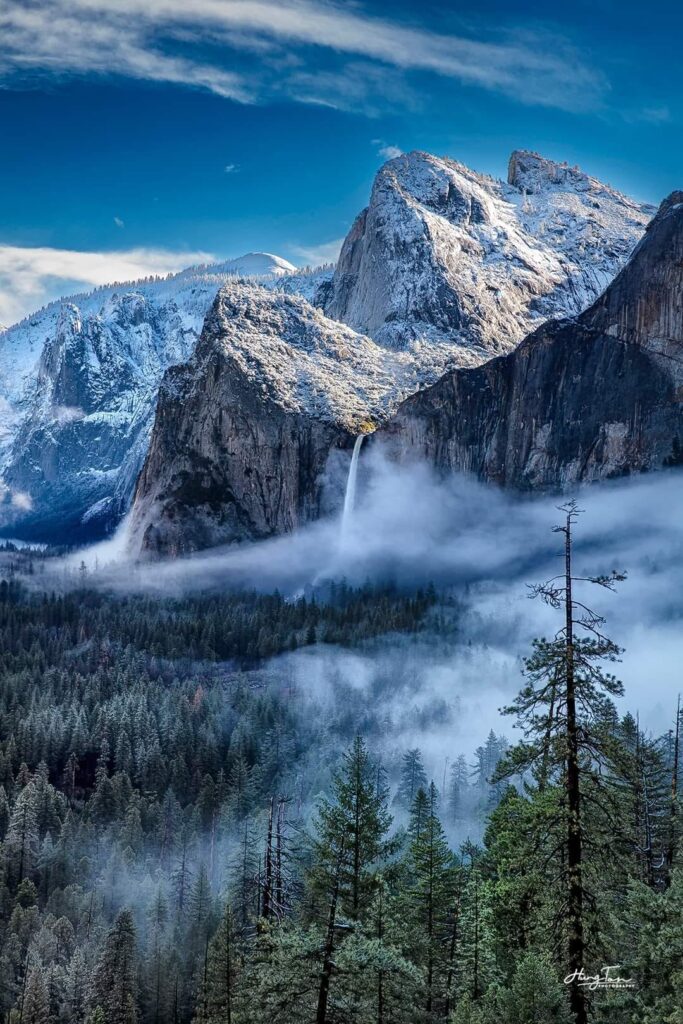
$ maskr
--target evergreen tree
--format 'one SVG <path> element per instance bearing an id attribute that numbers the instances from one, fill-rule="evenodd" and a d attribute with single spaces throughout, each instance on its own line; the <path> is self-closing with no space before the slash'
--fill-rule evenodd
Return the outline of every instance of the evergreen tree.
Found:
<path id="1" fill-rule="evenodd" d="M 107 936 L 93 973 L 90 997 L 92 1014 L 100 1010 L 104 1024 L 137 1024 L 136 962 L 135 957 L 136 936 L 132 915 L 129 910 L 124 910 L 119 913 L 113 926 Z"/>
<path id="2" fill-rule="evenodd" d="M 21 1005 L 19 1009 L 19 1016 L 23 1024 L 51 1024 L 51 1018 L 48 994 L 44 979 L 43 967 L 35 966 L 29 972 Z"/>
<path id="3" fill-rule="evenodd" d="M 450 820 L 456 822 L 464 818 L 466 813 L 469 781 L 469 774 L 465 756 L 460 754 L 451 766 L 450 773 L 448 795 L 448 809 Z"/>
<path id="4" fill-rule="evenodd" d="M 438 1006 L 443 1007 L 446 1001 L 447 940 L 449 935 L 449 919 L 455 898 L 455 864 L 436 811 L 437 795 L 435 786 L 432 782 L 427 795 L 422 788 L 417 793 L 411 817 L 411 839 L 407 860 L 407 869 L 403 897 L 406 909 L 406 918 L 410 925 L 410 934 L 414 937 L 417 960 L 425 968 L 425 1009 L 428 1015 Z"/>
<path id="5" fill-rule="evenodd" d="M 418 790 L 422 789 L 426 792 L 428 788 L 428 780 L 422 759 L 421 751 L 416 747 L 406 752 L 403 756 L 398 789 L 394 800 L 397 805 L 409 811 L 412 807 Z"/>
<path id="6" fill-rule="evenodd" d="M 499 977 L 495 954 L 495 935 L 493 926 L 490 888 L 483 876 L 482 867 L 477 858 L 467 869 L 463 888 L 458 965 L 458 973 L 455 979 L 455 989 L 457 993 L 470 996 L 475 1005 L 482 998 L 487 990 Z"/>
<path id="7" fill-rule="evenodd" d="M 227 904 L 218 928 L 211 942 L 206 975 L 198 1000 L 195 1021 L 199 1024 L 233 1024 L 239 1012 L 238 997 L 238 987 L 241 969 L 241 959 L 239 953 L 238 938 L 231 906 Z"/>
<path id="8" fill-rule="evenodd" d="M 349 751 L 344 754 L 341 768 L 333 775 L 332 800 L 325 797 L 321 800 L 314 823 L 315 832 L 312 847 L 313 865 L 309 875 L 310 886 L 326 903 L 339 873 L 340 908 L 353 920 L 357 920 L 373 898 L 376 874 L 380 866 L 396 847 L 396 843 L 386 837 L 392 820 L 387 808 L 387 794 L 383 787 L 377 787 L 377 778 L 364 741 L 358 736 Z"/>
<path id="9" fill-rule="evenodd" d="M 10 819 L 4 846 L 10 862 L 10 875 L 16 879 L 16 883 L 20 884 L 25 877 L 31 873 L 38 855 L 39 843 L 38 812 L 38 802 L 36 784 L 32 781 L 28 781 L 21 790 L 15 802 Z"/>
<path id="10" fill-rule="evenodd" d="M 584 580 L 610 590 L 624 575 L 615 572 L 607 576 L 575 577 L 572 568 L 572 530 L 579 511 L 574 501 L 564 506 L 565 522 L 555 530 L 564 536 L 564 573 L 532 589 L 533 593 L 564 614 L 564 624 L 552 640 L 534 640 L 533 653 L 526 661 L 527 682 L 514 703 L 507 709 L 524 729 L 526 739 L 515 747 L 497 778 L 532 771 L 540 789 L 550 780 L 559 781 L 565 797 L 561 809 L 563 831 L 561 869 L 565 893 L 566 948 L 568 972 L 574 979 L 569 988 L 574 1024 L 588 1024 L 587 996 L 578 979 L 586 964 L 588 894 L 585 873 L 585 806 L 587 783 L 595 778 L 594 765 L 608 761 L 613 753 L 612 732 L 606 725 L 612 720 L 611 696 L 623 693 L 621 683 L 602 669 L 602 662 L 616 661 L 621 651 L 602 631 L 604 620 L 574 596 L 575 584 Z M 579 629 L 589 635 L 581 639 L 576 633 Z"/>

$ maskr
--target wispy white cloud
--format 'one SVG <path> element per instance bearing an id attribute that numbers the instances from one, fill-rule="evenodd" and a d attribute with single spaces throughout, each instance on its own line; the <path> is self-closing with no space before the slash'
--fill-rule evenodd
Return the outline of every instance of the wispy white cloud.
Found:
<path id="1" fill-rule="evenodd" d="M 11 492 L 11 503 L 14 507 L 23 511 L 30 511 L 34 505 L 30 493 L 23 491 L 15 490 Z"/>
<path id="2" fill-rule="evenodd" d="M 215 257 L 205 252 L 173 252 L 156 249 L 138 248 L 113 252 L 84 252 L 51 248 L 25 248 L 0 244 L 0 323 L 8 326 L 49 301 L 84 287 L 92 287 L 119 281 L 130 281 L 151 275 L 171 273 L 193 264 L 211 262 Z"/>
<path id="3" fill-rule="evenodd" d="M 333 56 L 335 61 L 358 60 L 403 72 L 427 71 L 476 86 L 505 93 L 522 102 L 571 109 L 591 109 L 600 105 L 606 84 L 603 74 L 590 66 L 566 42 L 555 38 L 549 46 L 539 37 L 528 34 L 487 39 L 439 33 L 365 13 L 361 7 L 328 0 L 227 0 L 88 0 L 37 0 L 29 6 L 22 0 L 6 0 L 0 12 L 0 34 L 3 40 L 0 73 L 82 73 L 115 74 L 200 87 L 240 102 L 258 102 L 276 89 L 305 102 L 335 102 L 323 79 L 335 74 L 350 90 L 354 81 L 341 71 L 315 65 L 321 55 Z M 244 56 L 258 52 L 260 60 L 245 67 Z M 350 99 L 342 93 L 339 98 L 342 104 Z"/>
<path id="4" fill-rule="evenodd" d="M 387 160 L 393 159 L 403 155 L 403 150 L 397 146 L 392 144 L 387 144 L 383 139 L 373 139 L 372 144 L 377 147 L 377 151 L 380 156 Z"/>
<path id="5" fill-rule="evenodd" d="M 634 111 L 624 113 L 624 119 L 629 122 L 642 122 L 657 125 L 663 124 L 671 121 L 672 117 L 670 108 L 666 106 L 654 106 L 652 107 L 644 107 Z"/>
<path id="6" fill-rule="evenodd" d="M 125 226 L 125 222 L 119 217 L 118 216 L 114 216 L 113 220 L 116 227 L 120 228 L 124 228 Z"/>
<path id="7" fill-rule="evenodd" d="M 233 174 L 238 173 L 240 168 L 236 163 L 230 163 L 225 165 L 224 169 L 224 173 L 229 174 Z"/>
<path id="8" fill-rule="evenodd" d="M 332 263 L 337 261 L 344 239 L 343 237 L 330 241 L 310 246 L 302 246 L 296 245 L 291 247 L 293 252 L 300 261 L 310 266 L 319 266 L 326 263 Z"/>

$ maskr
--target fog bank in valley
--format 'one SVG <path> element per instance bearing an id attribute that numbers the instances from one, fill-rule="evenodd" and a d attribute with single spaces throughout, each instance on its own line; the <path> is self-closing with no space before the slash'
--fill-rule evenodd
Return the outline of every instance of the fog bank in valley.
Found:
<path id="1" fill-rule="evenodd" d="M 425 464 L 395 465 L 376 446 L 361 454 L 354 513 L 342 533 L 339 515 L 317 522 L 289 536 L 207 552 L 165 564 L 136 564 L 123 560 L 126 524 L 112 541 L 71 557 L 66 563 L 72 573 L 84 557 L 92 576 L 115 588 L 145 590 L 162 595 L 207 587 L 246 587 L 269 591 L 278 588 L 289 596 L 312 593 L 330 580 L 393 582 L 402 587 L 424 586 L 431 581 L 463 603 L 457 641 L 449 652 L 424 635 L 416 645 L 399 637 L 370 651 L 350 652 L 321 646 L 288 656 L 288 668 L 313 702 L 321 705 L 348 686 L 362 726 L 362 710 L 373 694 L 392 692 L 386 735 L 401 748 L 415 742 L 424 747 L 435 775 L 451 751 L 470 753 L 490 727 L 510 733 L 511 721 L 500 719 L 497 710 L 520 686 L 521 660 L 534 636 L 551 634 L 561 625 L 559 613 L 528 597 L 528 585 L 561 571 L 561 538 L 551 530 L 561 518 L 558 496 L 524 497 L 511 495 L 463 476 L 440 477 Z M 673 471 L 578 489 L 574 494 L 583 511 L 575 530 L 575 567 L 578 575 L 626 569 L 629 577 L 614 594 L 587 586 L 582 596 L 607 617 L 609 634 L 626 649 L 617 671 L 627 690 L 623 705 L 639 713 L 644 729 L 665 730 L 671 721 L 683 662 L 683 588 L 680 581 L 683 562 L 683 473 Z M 337 492 L 341 509 L 349 459 L 340 453 L 330 469 L 329 490 Z M 443 713 L 430 718 L 430 709 L 441 706 Z M 385 678 L 393 679 L 392 688 L 381 685 Z"/>

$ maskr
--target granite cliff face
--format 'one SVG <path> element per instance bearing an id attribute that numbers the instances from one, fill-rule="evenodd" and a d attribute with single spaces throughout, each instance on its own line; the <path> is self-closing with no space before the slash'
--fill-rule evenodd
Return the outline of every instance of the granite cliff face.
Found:
<path id="1" fill-rule="evenodd" d="M 459 367 L 416 394 L 425 368 L 412 351 L 387 348 L 326 317 L 302 298 L 256 289 L 222 289 L 189 365 L 168 372 L 162 390 L 149 454 L 137 489 L 131 524 L 131 549 L 149 554 L 182 553 L 214 544 L 287 532 L 326 512 L 324 483 L 328 458 L 333 448 L 350 448 L 357 433 L 374 429 L 372 443 L 384 443 L 396 459 L 425 459 L 444 471 L 464 471 L 503 486 L 525 490 L 557 489 L 683 462 L 683 194 L 675 193 L 663 204 L 629 262 L 601 297 L 580 316 L 544 323 L 514 351 L 477 367 Z"/>
<path id="2" fill-rule="evenodd" d="M 95 538 L 111 530 L 128 508 L 150 443 L 159 386 L 167 368 L 190 361 L 203 323 L 220 287 L 229 282 L 232 296 L 242 287 L 250 297 L 243 310 L 223 318 L 228 342 L 244 366 L 254 345 L 262 370 L 262 406 L 253 405 L 252 419 L 270 418 L 294 386 L 288 372 L 301 364 L 301 338 L 311 339 L 303 325 L 326 322 L 325 336 L 343 338 L 343 351 L 328 359 L 313 346 L 304 377 L 314 380 L 313 363 L 318 363 L 316 387 L 288 412 L 347 429 L 367 415 L 375 421 L 388 417 L 403 398 L 438 379 L 451 366 L 474 366 L 512 347 L 545 318 L 578 311 L 593 300 L 623 264 L 643 231 L 650 211 L 581 172 L 527 153 L 514 154 L 508 183 L 498 182 L 454 162 L 414 153 L 389 162 L 378 174 L 369 205 L 348 237 L 338 266 L 296 273 L 288 262 L 268 253 L 250 253 L 238 260 L 192 268 L 171 277 L 110 286 L 51 305 L 0 334 L 0 529 L 4 535 L 72 543 Z M 266 526 L 244 506 L 231 529 L 218 530 L 216 536 L 260 535 Z M 162 493 L 174 470 L 157 462 L 158 484 L 145 467 L 145 496 Z M 291 307 L 285 317 L 282 296 L 306 298 L 324 311 Z M 255 301 L 247 278 L 257 275 L 274 299 Z M 292 509 L 282 520 L 276 514 L 268 529 L 282 529 L 298 521 Z M 182 446 L 167 445 L 175 470 L 186 455 Z M 339 386 L 348 399 L 343 415 L 334 410 Z M 283 341 L 300 354 L 290 363 L 281 354 Z M 247 375 L 244 404 L 256 402 Z M 196 391 L 203 354 L 191 373 Z M 313 506 L 303 497 L 293 504 L 303 510 Z M 344 364 L 352 367 L 354 380 L 345 380 Z M 268 350 L 259 350 L 258 337 L 269 339 Z M 153 437 L 150 458 L 159 450 L 159 438 Z M 163 521 L 169 520 L 171 504 L 164 504 Z M 237 383 L 229 403 L 238 407 Z"/>
<path id="3" fill-rule="evenodd" d="M 270 292 L 256 286 L 226 287 L 220 292 L 207 319 L 194 356 L 188 364 L 169 370 L 162 383 L 150 449 L 137 486 L 129 528 L 131 549 L 157 555 L 184 553 L 211 545 L 290 531 L 321 514 L 324 507 L 324 471 L 331 449 L 352 444 L 354 435 L 371 426 L 369 419 L 382 415 L 388 395 L 404 396 L 416 387 L 410 364 L 392 356 L 346 326 L 329 320 L 302 297 Z M 403 378 L 403 392 L 395 392 Z"/>
<path id="4" fill-rule="evenodd" d="M 146 453 L 160 381 L 167 367 L 188 360 L 220 286 L 243 275 L 258 275 L 272 287 L 311 288 L 310 275 L 296 275 L 291 264 L 271 254 L 251 253 L 239 259 L 188 269 L 172 276 L 104 287 L 53 303 L 0 334 L 0 529 L 16 537 L 73 542 L 100 536 L 112 527 L 127 509 Z"/>
<path id="5" fill-rule="evenodd" d="M 368 206 L 356 220 L 345 241 L 332 282 L 321 289 L 318 299 L 327 314 L 388 347 L 403 348 L 418 340 L 435 346 L 448 344 L 452 364 L 473 365 L 511 349 L 545 319 L 581 312 L 596 298 L 625 263 L 654 212 L 577 169 L 520 150 L 511 156 L 508 183 L 477 173 L 454 161 L 415 151 L 387 162 L 377 174 Z"/>
<path id="6" fill-rule="evenodd" d="M 597 302 L 577 318 L 545 324 L 530 336 L 512 353 L 477 368 L 448 372 L 438 383 L 405 401 L 394 418 L 376 435 L 387 442 L 397 458 L 425 458 L 441 469 L 472 472 L 482 479 L 518 489 L 558 489 L 567 485 L 656 469 L 683 461 L 683 193 L 675 193 L 664 202 L 628 264 Z"/>

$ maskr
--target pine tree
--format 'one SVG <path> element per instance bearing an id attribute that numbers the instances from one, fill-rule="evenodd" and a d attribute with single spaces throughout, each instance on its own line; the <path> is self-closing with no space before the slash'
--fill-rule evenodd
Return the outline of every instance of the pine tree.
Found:
<path id="1" fill-rule="evenodd" d="M 69 961 L 66 978 L 66 997 L 65 1001 L 69 1024 L 83 1024 L 86 1014 L 88 989 L 88 972 L 86 960 L 82 949 L 77 948 Z"/>
<path id="2" fill-rule="evenodd" d="M 358 736 L 349 751 L 344 754 L 341 768 L 333 775 L 332 800 L 325 797 L 321 800 L 314 823 L 315 832 L 312 845 L 313 867 L 309 875 L 310 887 L 327 903 L 338 873 L 341 910 L 355 921 L 373 898 L 376 874 L 381 864 L 395 848 L 395 842 L 386 838 L 392 819 L 388 811 L 386 789 L 377 787 L 377 778 L 364 741 Z"/>
<path id="3" fill-rule="evenodd" d="M 492 1024 L 570 1024 L 571 1018 L 566 996 L 566 988 L 557 976 L 555 968 L 548 956 L 526 953 L 519 961 L 509 988 L 491 988 L 483 1001 L 482 1014 L 485 1022 Z"/>
<path id="4" fill-rule="evenodd" d="M 679 777 L 681 762 L 681 730 L 682 714 L 679 694 L 676 708 L 675 725 L 672 731 L 672 746 L 669 821 L 666 851 L 666 882 L 670 882 L 675 867 L 680 837 Z"/>
<path id="5" fill-rule="evenodd" d="M 410 812 L 417 793 L 420 789 L 427 791 L 429 785 L 427 776 L 422 759 L 421 751 L 416 747 L 403 754 L 399 785 L 394 801 L 399 806 Z"/>
<path id="6" fill-rule="evenodd" d="M 265 1021 L 275 1024 L 311 1024 L 322 1019 L 318 1013 L 320 988 L 324 978 L 322 957 L 323 939 L 318 928 L 305 929 L 297 925 L 272 924 L 264 924 L 250 952 L 240 984 L 240 997 L 239 1024 L 261 1024 Z M 330 1019 L 325 1015 L 323 1024 L 330 1024 Z M 224 1017 L 219 1024 L 228 1024 Z"/>
<path id="7" fill-rule="evenodd" d="M 9 803 L 4 786 L 0 785 L 0 843 L 4 840 L 8 829 L 11 815 Z"/>
<path id="8" fill-rule="evenodd" d="M 621 651 L 602 631 L 604 619 L 574 597 L 575 584 L 585 581 L 611 590 L 625 576 L 620 573 L 589 577 L 575 577 L 572 568 L 572 530 L 579 511 L 574 501 L 562 507 L 565 523 L 554 530 L 564 535 L 564 573 L 532 589 L 532 594 L 564 613 L 564 624 L 552 640 L 534 640 L 532 655 L 526 661 L 527 684 L 506 713 L 515 715 L 527 738 L 513 750 L 497 778 L 532 771 L 541 789 L 549 778 L 560 780 L 565 799 L 562 809 L 564 836 L 562 843 L 562 874 L 565 893 L 567 972 L 575 980 L 569 985 L 574 1024 L 588 1024 L 586 993 L 577 980 L 586 964 L 586 934 L 587 894 L 584 863 L 585 845 L 584 807 L 588 781 L 594 779 L 594 765 L 609 760 L 612 749 L 611 735 L 604 726 L 612 717 L 611 696 L 623 693 L 621 684 L 601 668 L 603 661 L 616 661 Z M 589 635 L 583 638 L 576 635 L 579 629 Z"/>
<path id="9" fill-rule="evenodd" d="M 12 811 L 5 841 L 5 850 L 9 857 L 11 874 L 15 877 L 18 885 L 31 872 L 38 856 L 39 840 L 37 794 L 35 782 L 29 781 L 21 790 L 16 800 Z"/>
<path id="10" fill-rule="evenodd" d="M 131 912 L 123 909 L 119 914 L 107 936 L 93 973 L 90 998 L 92 1012 L 101 1011 L 103 1018 L 103 1024 L 137 1024 L 135 947 L 136 943 L 135 929 Z"/>
<path id="11" fill-rule="evenodd" d="M 42 966 L 36 966 L 29 971 L 19 1015 L 23 1024 L 51 1024 L 51 1018 L 47 988 L 44 979 L 44 972 Z"/>
<path id="12" fill-rule="evenodd" d="M 148 952 L 145 962 L 146 983 L 144 987 L 144 996 L 149 1018 L 156 1024 L 160 1021 L 167 991 L 168 980 L 164 975 L 164 966 L 165 962 L 164 949 L 169 917 L 168 905 L 163 890 L 159 887 L 148 910 Z"/>
<path id="13" fill-rule="evenodd" d="M 426 980 L 425 1011 L 429 1014 L 445 1004 L 447 950 L 449 916 L 453 905 L 455 881 L 455 863 L 436 812 L 437 796 L 435 785 L 431 783 L 428 794 L 421 788 L 416 795 L 411 816 L 411 840 L 407 858 L 405 887 L 403 896 L 410 933 L 414 938 L 418 962 L 424 967 Z"/>
<path id="14" fill-rule="evenodd" d="M 241 968 L 237 934 L 231 906 L 227 903 L 220 924 L 210 944 L 206 976 L 198 1000 L 195 1021 L 199 1024 L 234 1024 L 238 1011 L 238 985 Z"/>
<path id="15" fill-rule="evenodd" d="M 469 781 L 469 774 L 465 756 L 461 754 L 456 759 L 451 767 L 450 772 L 448 799 L 448 808 L 450 820 L 456 822 L 463 819 L 466 811 Z"/>
<path id="16" fill-rule="evenodd" d="M 490 888 L 484 879 L 479 856 L 466 870 L 462 899 L 462 909 L 460 921 L 461 940 L 459 945 L 458 976 L 455 980 L 456 992 L 470 996 L 474 1003 L 478 1003 L 498 975 L 495 953 L 495 935 L 493 926 Z"/>

